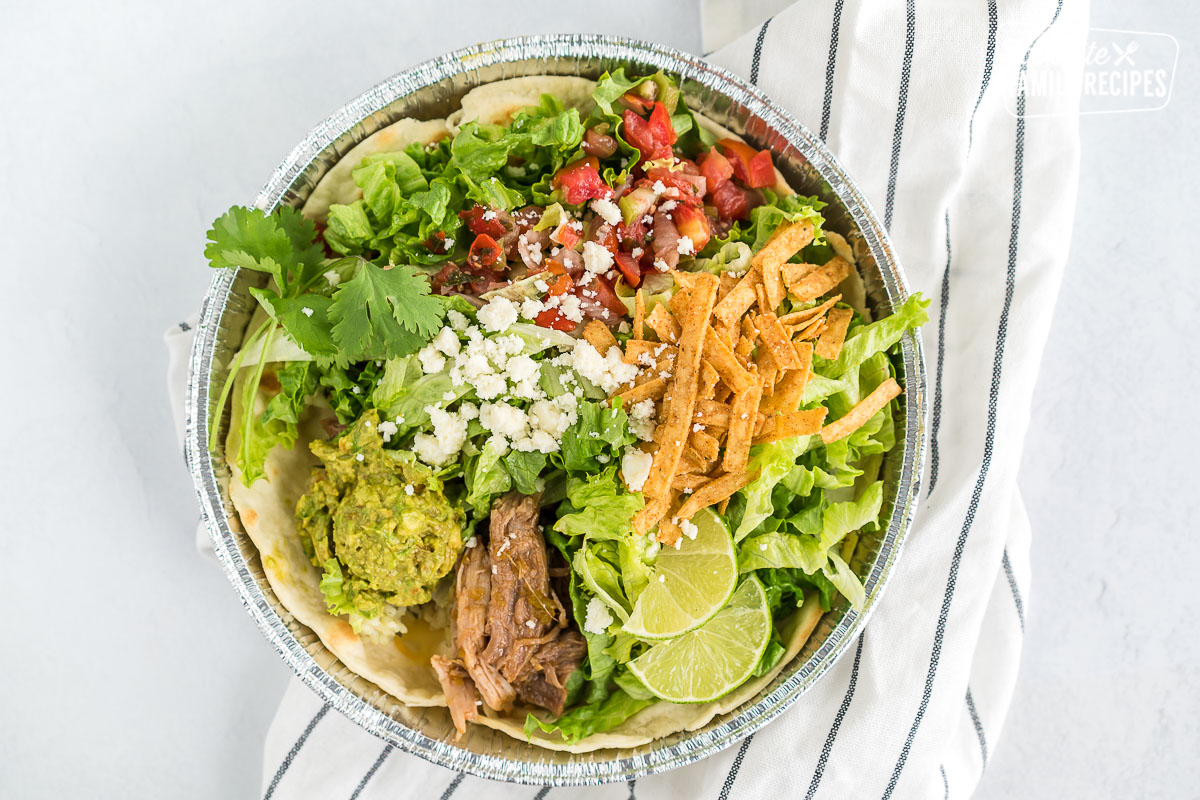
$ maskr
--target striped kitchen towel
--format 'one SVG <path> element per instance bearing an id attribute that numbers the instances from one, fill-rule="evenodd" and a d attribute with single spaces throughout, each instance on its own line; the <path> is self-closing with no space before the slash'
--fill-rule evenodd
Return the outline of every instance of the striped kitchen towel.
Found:
<path id="1" fill-rule="evenodd" d="M 935 300 L 925 335 L 932 401 L 930 452 L 922 506 L 891 584 L 865 632 L 832 671 L 781 718 L 735 747 L 691 767 L 621 785 L 584 789 L 551 789 L 495 783 L 447 771 L 387 746 L 331 710 L 295 679 L 286 694 L 266 740 L 263 791 L 268 798 L 555 798 L 918 798 L 969 797 L 1001 732 L 1016 676 L 1028 600 L 1030 535 L 1016 480 L 1035 379 L 1068 250 L 1077 180 L 1078 120 L 1072 113 L 1033 116 L 1024 80 L 1031 59 L 1054 74 L 1067 98 L 1080 83 L 1087 5 L 1050 0 L 826 0 L 787 6 L 779 0 L 706 0 L 702 7 L 711 60 L 750 79 L 821 136 L 858 182 L 888 227 L 912 287 Z"/>

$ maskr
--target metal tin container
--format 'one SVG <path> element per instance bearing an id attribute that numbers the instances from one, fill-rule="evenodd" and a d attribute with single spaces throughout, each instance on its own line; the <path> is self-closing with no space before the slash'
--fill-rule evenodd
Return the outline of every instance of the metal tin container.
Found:
<path id="1" fill-rule="evenodd" d="M 530 784 L 573 785 L 619 781 L 677 768 L 718 752 L 769 723 L 826 674 L 865 624 L 893 570 L 917 506 L 926 432 L 926 379 L 919 336 L 904 337 L 898 380 L 904 388 L 897 417 L 898 443 L 884 463 L 885 497 L 881 531 L 863 535 L 851 565 L 865 585 L 866 605 L 857 613 L 842 599 L 823 618 L 800 654 L 757 697 L 699 729 L 675 734 L 637 748 L 577 754 L 549 751 L 475 725 L 457 742 L 445 709 L 410 709 L 345 667 L 280 604 L 267 581 L 255 546 L 243 532 L 228 495 L 229 471 L 220 453 L 210 454 L 205 443 L 210 424 L 227 427 L 228 411 L 213 406 L 255 304 L 247 290 L 256 280 L 250 273 L 222 271 L 214 278 L 205 300 L 190 362 L 186 451 L 205 521 L 221 563 L 252 617 L 294 672 L 319 696 L 365 729 L 404 750 L 451 769 L 487 778 Z M 843 234 L 854 249 L 865 282 L 868 306 L 879 316 L 888 314 L 908 296 L 903 274 L 882 225 L 851 178 L 813 134 L 754 87 L 695 56 L 647 42 L 595 35 L 528 36 L 474 46 L 428 61 L 384 81 L 341 108 L 310 132 L 276 169 L 254 202 L 267 212 L 281 204 L 300 206 L 322 175 L 356 143 L 382 127 L 400 118 L 440 119 L 456 109 L 463 94 L 477 85 L 510 77 L 545 74 L 597 77 L 623 64 L 634 75 L 664 70 L 677 76 L 688 105 L 772 152 L 779 168 L 798 192 L 818 195 L 828 203 L 826 228 Z"/>

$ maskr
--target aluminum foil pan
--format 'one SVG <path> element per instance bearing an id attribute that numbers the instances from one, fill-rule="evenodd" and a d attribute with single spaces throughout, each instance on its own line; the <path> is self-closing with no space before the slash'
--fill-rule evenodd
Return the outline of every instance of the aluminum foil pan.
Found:
<path id="1" fill-rule="evenodd" d="M 365 729 L 404 750 L 448 768 L 487 778 L 527 784 L 574 785 L 621 781 L 686 765 L 718 752 L 768 724 L 826 674 L 863 627 L 893 571 L 917 505 L 926 431 L 926 378 L 919 337 L 909 334 L 903 341 L 899 381 L 903 387 L 898 422 L 903 432 L 884 465 L 886 527 L 861 539 L 852 565 L 866 588 L 865 608 L 856 614 L 843 600 L 824 616 L 803 651 L 754 699 L 694 731 L 678 733 L 638 748 L 574 754 L 544 750 L 476 725 L 457 743 L 445 709 L 410 709 L 345 667 L 280 605 L 267 581 L 255 547 L 245 535 L 228 497 L 229 471 L 221 456 L 208 453 L 206 439 L 218 393 L 255 305 L 247 290 L 257 280 L 253 274 L 223 271 L 214 278 L 205 300 L 191 359 L 187 408 L 187 459 L 217 555 L 248 611 L 288 665 L 322 698 Z M 431 60 L 386 80 L 338 110 L 308 134 L 274 172 L 254 202 L 268 212 L 280 204 L 300 206 L 322 175 L 362 138 L 400 118 L 440 119 L 456 109 L 463 94 L 477 85 L 515 76 L 549 74 L 595 77 L 622 64 L 636 74 L 663 69 L 679 77 L 688 105 L 774 153 L 776 163 L 796 190 L 826 200 L 827 228 L 843 234 L 854 248 L 866 285 L 868 304 L 878 316 L 888 314 L 908 296 L 904 276 L 881 223 L 845 170 L 807 128 L 743 80 L 694 56 L 648 42 L 594 35 L 554 35 L 523 37 L 478 45 Z M 228 426 L 227 411 L 214 424 Z"/>

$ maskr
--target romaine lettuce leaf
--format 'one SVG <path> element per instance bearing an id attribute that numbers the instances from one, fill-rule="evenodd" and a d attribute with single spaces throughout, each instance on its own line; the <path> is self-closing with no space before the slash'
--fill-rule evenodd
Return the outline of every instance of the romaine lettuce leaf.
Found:
<path id="1" fill-rule="evenodd" d="M 530 735 L 539 728 L 545 733 L 558 733 L 567 743 L 575 743 L 595 733 L 611 730 L 627 720 L 639 711 L 655 702 L 654 697 L 636 698 L 619 688 L 602 701 L 581 705 L 571 709 L 552 722 L 545 722 L 530 714 L 526 717 L 525 732 Z"/>

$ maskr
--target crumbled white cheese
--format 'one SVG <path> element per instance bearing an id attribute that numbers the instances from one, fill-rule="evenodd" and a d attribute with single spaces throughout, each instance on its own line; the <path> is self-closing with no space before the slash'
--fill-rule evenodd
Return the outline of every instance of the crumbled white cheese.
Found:
<path id="1" fill-rule="evenodd" d="M 698 527 L 690 520 L 685 519 L 679 522 L 679 526 L 682 532 L 688 539 L 693 540 L 695 539 L 698 533 Z"/>
<path id="2" fill-rule="evenodd" d="M 489 208 L 482 215 L 482 220 L 487 221 L 493 220 L 497 218 L 497 214 L 494 210 Z"/>
<path id="3" fill-rule="evenodd" d="M 621 321 L 618 326 L 618 332 L 622 334 L 629 334 L 632 329 L 630 323 L 627 321 Z"/>
<path id="4" fill-rule="evenodd" d="M 446 358 L 431 345 L 427 345 L 418 352 L 418 359 L 421 365 L 423 372 L 427 374 L 438 373 L 444 369 L 446 362 Z"/>
<path id="5" fill-rule="evenodd" d="M 461 345 L 455 332 L 449 327 L 443 327 L 433 339 L 431 343 L 434 348 L 446 356 L 455 356 L 461 351 Z"/>
<path id="6" fill-rule="evenodd" d="M 622 458 L 621 466 L 626 484 L 631 491 L 641 491 L 648 476 L 653 462 L 653 456 L 636 448 L 631 447 L 626 449 Z"/>
<path id="7" fill-rule="evenodd" d="M 610 610 L 600 598 L 592 597 L 588 603 L 583 627 L 585 632 L 601 636 L 614 621 Z"/>
<path id="8" fill-rule="evenodd" d="M 666 272 L 670 271 L 670 267 L 663 259 L 659 258 L 654 260 L 653 266 L 657 271 L 662 272 Z"/>
<path id="9" fill-rule="evenodd" d="M 514 384 L 531 379 L 535 380 L 539 374 L 539 364 L 527 355 L 516 355 L 508 360 L 505 369 L 505 376 L 508 381 Z"/>
<path id="10" fill-rule="evenodd" d="M 466 440 L 467 428 L 467 421 L 458 414 L 435 406 L 426 406 L 425 411 L 429 415 L 434 430 L 434 434 L 420 433 L 414 438 L 414 449 L 421 460 L 432 466 L 441 466 L 453 460 L 461 449 Z"/>
<path id="11" fill-rule="evenodd" d="M 661 180 L 656 180 L 652 186 L 652 191 L 657 195 L 661 195 L 667 192 L 667 188 Z"/>
<path id="12" fill-rule="evenodd" d="M 360 462 L 364 461 L 364 454 L 360 453 L 359 452 L 356 456 L 356 460 Z"/>
<path id="13" fill-rule="evenodd" d="M 488 304 L 477 312 L 477 318 L 484 329 L 490 332 L 499 333 L 504 331 L 518 320 L 518 310 L 516 304 L 507 298 L 498 296 L 491 299 Z"/>
<path id="14" fill-rule="evenodd" d="M 609 225 L 616 225 L 622 221 L 622 214 L 618 206 L 609 199 L 597 199 L 592 201 L 591 206 L 592 210 L 606 221 Z"/>
<path id="15" fill-rule="evenodd" d="M 542 301 L 532 298 L 526 298 L 522 303 L 520 312 L 520 316 L 529 320 L 535 320 L 547 308 Z"/>
<path id="16" fill-rule="evenodd" d="M 638 372 L 637 365 L 625 363 L 619 348 L 611 348 L 603 357 L 587 340 L 580 340 L 576 345 L 573 352 L 573 366 L 578 373 L 610 394 L 616 391 L 618 387 L 635 379 Z"/>
<path id="17" fill-rule="evenodd" d="M 411 484 L 406 484 L 405 491 L 406 495 L 411 496 L 415 495 L 415 487 Z"/>
<path id="18" fill-rule="evenodd" d="M 598 243 L 589 241 L 583 244 L 583 259 L 586 272 L 593 274 L 602 274 L 613 266 L 613 256 L 609 250 Z M 592 275 L 585 275 L 584 283 L 590 281 Z"/>
<path id="19" fill-rule="evenodd" d="M 394 422 L 386 420 L 378 424 L 377 428 L 382 437 L 384 443 L 390 442 L 392 437 L 398 432 L 398 425 Z"/>
<path id="20" fill-rule="evenodd" d="M 536 622 L 531 619 L 524 623 L 527 628 L 532 629 L 536 628 Z"/>
<path id="21" fill-rule="evenodd" d="M 481 425 L 490 432 L 513 438 L 526 436 L 528 425 L 528 416 L 524 410 L 504 402 L 483 403 L 479 411 L 479 420 Z"/>
<path id="22" fill-rule="evenodd" d="M 450 326 L 453 330 L 461 332 L 467 329 L 469 322 L 467 316 L 456 310 L 452 309 L 447 311 L 447 316 Z"/>
<path id="23" fill-rule="evenodd" d="M 487 400 L 491 400 L 501 396 L 505 391 L 507 387 L 503 376 L 492 374 L 487 374 L 479 377 L 474 384 L 476 393 L 480 399 Z"/>
<path id="24" fill-rule="evenodd" d="M 336 287 L 341 281 L 341 275 L 335 270 L 331 269 L 323 273 L 323 275 L 331 287 Z"/>
<path id="25" fill-rule="evenodd" d="M 677 242 L 677 250 L 680 255 L 693 255 L 695 251 L 694 243 L 689 236 L 680 236 Z"/>
<path id="26" fill-rule="evenodd" d="M 301 309 L 302 313 L 307 317 L 311 318 L 315 311 L 311 308 L 306 306 Z"/>

